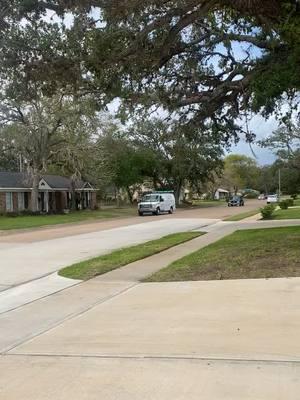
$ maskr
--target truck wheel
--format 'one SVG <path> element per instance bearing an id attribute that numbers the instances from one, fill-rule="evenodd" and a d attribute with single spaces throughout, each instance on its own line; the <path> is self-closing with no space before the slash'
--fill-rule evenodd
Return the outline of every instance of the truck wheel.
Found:
<path id="1" fill-rule="evenodd" d="M 160 210 L 159 206 L 156 210 L 155 214 L 158 215 L 160 215 Z"/>
<path id="2" fill-rule="evenodd" d="M 139 216 L 143 216 L 144 215 L 143 212 L 139 212 L 141 211 L 138 212 Z"/>
<path id="3" fill-rule="evenodd" d="M 169 214 L 172 214 L 173 212 L 173 207 L 171 207 L 169 211 Z"/>

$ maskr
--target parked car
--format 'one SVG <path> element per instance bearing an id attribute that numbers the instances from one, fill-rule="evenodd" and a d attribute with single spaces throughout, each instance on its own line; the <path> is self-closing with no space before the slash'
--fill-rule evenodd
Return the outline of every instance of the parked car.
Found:
<path id="1" fill-rule="evenodd" d="M 264 194 L 260 194 L 258 197 L 258 200 L 266 200 L 268 196 Z"/>
<path id="2" fill-rule="evenodd" d="M 273 195 L 268 195 L 267 200 L 267 204 L 273 203 L 277 203 L 278 201 L 278 195 L 276 194 L 271 194 Z"/>
<path id="3" fill-rule="evenodd" d="M 138 215 L 142 216 L 147 213 L 152 213 L 150 214 L 158 215 L 162 213 L 167 213 L 172 214 L 176 210 L 175 199 L 174 194 L 169 192 L 156 192 L 158 193 L 153 193 L 145 195 L 138 204 Z"/>
<path id="4" fill-rule="evenodd" d="M 242 196 L 235 195 L 230 198 L 228 202 L 228 206 L 244 206 L 244 200 Z"/>

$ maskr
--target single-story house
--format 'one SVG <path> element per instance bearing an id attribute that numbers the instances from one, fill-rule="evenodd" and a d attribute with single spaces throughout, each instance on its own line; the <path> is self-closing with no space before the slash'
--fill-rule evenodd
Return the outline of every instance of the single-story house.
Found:
<path id="1" fill-rule="evenodd" d="M 231 193 L 227 190 L 220 188 L 219 188 L 215 191 L 214 198 L 216 200 L 226 199 L 229 195 Z"/>
<path id="2" fill-rule="evenodd" d="M 19 172 L 0 172 L 0 212 L 18 212 L 31 209 L 31 202 L 32 180 L 28 174 Z M 72 203 L 72 198 L 71 179 L 57 175 L 43 175 L 40 180 L 39 185 L 39 212 L 59 212 L 70 208 Z M 77 209 L 92 209 L 96 207 L 96 189 L 90 183 L 82 181 L 78 181 L 75 186 L 75 203 Z"/>

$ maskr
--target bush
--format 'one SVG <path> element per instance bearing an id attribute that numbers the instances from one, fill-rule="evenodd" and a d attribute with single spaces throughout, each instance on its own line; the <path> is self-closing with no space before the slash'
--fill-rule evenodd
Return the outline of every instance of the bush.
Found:
<path id="1" fill-rule="evenodd" d="M 245 194 L 244 195 L 245 198 L 250 199 L 257 199 L 257 198 L 259 194 L 260 193 L 256 192 L 252 191 L 254 192 L 249 192 Z"/>
<path id="2" fill-rule="evenodd" d="M 292 199 L 296 200 L 298 196 L 296 195 L 298 194 L 292 194 L 291 197 Z"/>
<path id="3" fill-rule="evenodd" d="M 264 219 L 271 219 L 276 208 L 277 207 L 272 204 L 270 204 L 260 209 L 261 215 L 263 220 Z"/>
<path id="4" fill-rule="evenodd" d="M 282 200 L 284 201 L 279 202 L 279 207 L 284 210 L 288 209 L 289 204 L 288 204 L 287 200 Z"/>
<path id="5" fill-rule="evenodd" d="M 9 217 L 10 217 L 14 218 L 19 216 L 19 213 L 17 212 L 13 212 L 9 211 L 11 212 L 6 212 L 6 216 Z"/>
<path id="6" fill-rule="evenodd" d="M 288 207 L 292 207 L 294 204 L 294 200 L 291 198 L 284 200 L 287 202 L 288 206 Z"/>

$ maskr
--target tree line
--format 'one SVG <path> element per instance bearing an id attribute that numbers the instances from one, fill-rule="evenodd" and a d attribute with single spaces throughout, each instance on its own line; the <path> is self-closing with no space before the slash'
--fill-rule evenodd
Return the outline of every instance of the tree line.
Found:
<path id="1" fill-rule="evenodd" d="M 0 162 L 2 170 L 26 168 L 33 181 L 32 207 L 35 211 L 38 206 L 38 177 L 47 170 L 70 176 L 74 187 L 77 179 L 83 178 L 93 181 L 101 188 L 111 184 L 125 191 L 131 201 L 135 190 L 147 179 L 153 188 L 173 189 L 178 201 L 183 187 L 188 186 L 192 192 L 201 193 L 208 185 L 232 183 L 234 192 L 241 186 L 251 186 L 261 191 L 275 191 L 272 179 L 280 167 L 289 192 L 298 190 L 299 158 L 298 116 L 300 12 L 298 1 L 226 1 L 172 0 L 165 2 L 154 0 L 103 1 L 79 0 L 51 0 L 41 1 L 3 0 L 0 9 L 0 147 Z M 276 115 L 281 128 L 259 145 L 273 148 L 278 160 L 270 167 L 260 167 L 253 161 L 224 158 L 231 145 L 243 135 L 249 143 L 255 141 L 255 133 L 249 130 L 247 121 L 251 112 L 260 113 L 265 116 Z M 116 120 L 107 116 L 106 108 L 116 98 L 120 104 Z M 232 165 L 237 166 L 241 175 L 236 178 Z M 262 180 L 265 187 L 259 182 L 259 176 L 265 176 Z M 245 169 L 247 176 L 241 178 Z"/>

